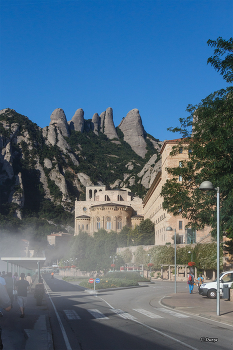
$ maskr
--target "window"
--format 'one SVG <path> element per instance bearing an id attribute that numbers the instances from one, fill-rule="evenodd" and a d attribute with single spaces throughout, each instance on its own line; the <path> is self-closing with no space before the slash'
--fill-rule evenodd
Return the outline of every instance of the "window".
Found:
<path id="1" fill-rule="evenodd" d="M 179 181 L 182 182 L 182 177 L 183 176 L 179 175 Z"/>
<path id="2" fill-rule="evenodd" d="M 182 230 L 182 221 L 179 221 L 179 230 Z"/>
<path id="3" fill-rule="evenodd" d="M 182 154 L 183 152 L 183 148 L 181 146 L 179 149 L 179 153 Z"/>
<path id="4" fill-rule="evenodd" d="M 106 226 L 107 229 L 111 229 L 111 218 L 109 217 L 107 217 L 107 221 Z"/>
<path id="5" fill-rule="evenodd" d="M 122 229 L 122 219 L 123 218 L 119 217 L 117 219 L 117 229 L 120 229 L 118 230 Z"/>
<path id="6" fill-rule="evenodd" d="M 88 223 L 86 226 L 86 230 L 88 230 Z"/>
<path id="7" fill-rule="evenodd" d="M 224 283 L 231 282 L 233 281 L 233 273 L 229 273 L 225 275 L 222 277 L 222 280 Z"/>
<path id="8" fill-rule="evenodd" d="M 179 167 L 181 167 L 182 169 L 183 165 L 183 161 L 179 161 Z"/>
<path id="9" fill-rule="evenodd" d="M 98 217 L 96 218 L 97 222 L 97 229 L 100 229 L 100 218 Z"/>

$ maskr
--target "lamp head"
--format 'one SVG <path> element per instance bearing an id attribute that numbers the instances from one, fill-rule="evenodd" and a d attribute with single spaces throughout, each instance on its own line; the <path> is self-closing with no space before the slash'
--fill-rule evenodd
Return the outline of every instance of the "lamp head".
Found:
<path id="1" fill-rule="evenodd" d="M 214 186 L 213 185 L 210 181 L 206 181 L 202 182 L 199 188 L 199 189 L 204 191 L 211 190 L 215 190 Z"/>
<path id="2" fill-rule="evenodd" d="M 172 226 L 171 228 L 170 226 L 166 228 L 166 231 L 173 231 Z"/>

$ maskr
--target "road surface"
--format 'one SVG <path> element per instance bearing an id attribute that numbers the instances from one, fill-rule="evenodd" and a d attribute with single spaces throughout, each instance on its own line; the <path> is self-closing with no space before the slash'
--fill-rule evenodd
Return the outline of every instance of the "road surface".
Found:
<path id="1" fill-rule="evenodd" d="M 170 349 L 174 350 L 193 349 L 233 349 L 233 327 L 209 320 L 194 316 L 184 312 L 178 312 L 165 307 L 160 303 L 163 297 L 174 292 L 174 282 L 167 282 L 159 281 L 144 287 L 109 291 L 102 292 L 95 295 L 89 293 L 80 287 L 56 278 L 52 280 L 49 276 L 45 274 L 44 278 L 47 285 L 49 310 L 55 350 L 141 350 Z M 178 283 L 177 292 L 187 290 L 187 283 Z M 203 341 L 206 336 L 208 341 Z"/>

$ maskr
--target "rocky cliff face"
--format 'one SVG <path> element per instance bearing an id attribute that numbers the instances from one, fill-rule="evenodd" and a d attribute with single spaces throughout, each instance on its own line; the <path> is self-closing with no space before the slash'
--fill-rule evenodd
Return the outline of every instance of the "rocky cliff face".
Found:
<path id="1" fill-rule="evenodd" d="M 145 139 L 145 132 L 142 123 L 141 117 L 138 109 L 134 109 L 129 112 L 128 112 L 127 116 L 123 119 L 119 126 L 124 135 L 124 140 L 131 146 L 135 153 L 136 153 L 143 158 L 144 158 L 147 152 L 146 147 L 147 145 Z"/>
<path id="2" fill-rule="evenodd" d="M 112 108 L 108 108 L 100 114 L 95 113 L 91 120 L 84 121 L 84 111 L 78 108 L 71 120 L 67 122 L 65 112 L 59 108 L 51 114 L 49 126 L 42 129 L 25 117 L 10 109 L 0 110 L 0 185 L 1 192 L 0 205 L 10 204 L 12 214 L 21 219 L 27 210 L 39 210 L 44 201 L 48 201 L 63 207 L 67 211 L 72 211 L 75 198 L 84 199 L 85 187 L 92 184 L 105 184 L 111 188 L 127 186 L 131 188 L 133 192 L 141 196 L 146 192 L 160 167 L 159 151 L 162 143 L 145 133 L 138 109 L 131 110 L 121 122 L 117 130 L 114 125 Z"/>

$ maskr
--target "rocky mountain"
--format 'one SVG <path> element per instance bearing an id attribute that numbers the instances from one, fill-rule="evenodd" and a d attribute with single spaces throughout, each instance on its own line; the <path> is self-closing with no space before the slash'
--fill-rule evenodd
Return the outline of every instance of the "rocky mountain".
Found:
<path id="1" fill-rule="evenodd" d="M 78 108 L 71 120 L 67 121 L 65 113 L 62 109 L 58 108 L 51 113 L 49 126 L 42 129 L 26 117 L 11 109 L 0 110 L 0 221 L 10 215 L 20 219 L 35 215 L 41 218 L 53 219 L 55 211 L 60 220 L 64 213 L 72 213 L 74 209 L 74 203 L 75 199 L 81 200 L 85 199 L 85 186 L 93 184 L 106 184 L 109 188 L 122 187 L 127 187 L 141 197 L 145 194 L 160 168 L 160 160 L 159 151 L 163 143 L 145 132 L 138 109 L 131 110 L 116 128 L 114 124 L 112 108 L 108 108 L 100 114 L 95 113 L 91 119 L 84 120 L 84 111 Z"/>

